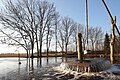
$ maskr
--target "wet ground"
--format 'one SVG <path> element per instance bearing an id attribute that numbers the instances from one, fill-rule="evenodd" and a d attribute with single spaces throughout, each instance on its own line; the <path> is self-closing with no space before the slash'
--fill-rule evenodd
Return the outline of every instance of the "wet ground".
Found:
<path id="1" fill-rule="evenodd" d="M 79 73 L 74 71 L 68 70 L 66 71 L 61 69 L 61 67 L 59 66 L 62 61 L 61 62 L 61 58 L 59 58 L 58 57 L 57 62 L 53 59 L 55 58 L 50 58 L 48 63 L 43 64 L 42 68 L 40 65 L 36 65 L 36 61 L 35 59 L 34 65 L 29 67 L 30 66 L 26 64 L 26 60 L 24 58 L 21 65 L 15 64 L 17 65 L 13 64 L 12 66 L 12 63 L 16 63 L 16 61 L 12 59 L 12 60 L 7 59 L 11 62 L 9 62 L 9 66 L 6 68 L 8 69 L 4 70 L 2 70 L 2 66 L 0 70 L 4 71 L 5 71 L 5 72 L 5 73 L 0 71 L 0 80 L 120 80 L 120 65 L 116 64 L 112 65 L 111 68 L 105 71 L 103 71 L 95 73 L 85 73 L 83 72 Z M 7 73 L 5 70 L 10 69 Z M 47 59 L 43 59 L 44 62 Z M 6 65 L 5 67 L 5 64 L 3 69 L 5 69 Z M 1 60 L 0 67 L 2 62 Z M 70 60 L 72 60 L 71 58 Z M 9 67 L 10 65 L 10 68 Z"/>

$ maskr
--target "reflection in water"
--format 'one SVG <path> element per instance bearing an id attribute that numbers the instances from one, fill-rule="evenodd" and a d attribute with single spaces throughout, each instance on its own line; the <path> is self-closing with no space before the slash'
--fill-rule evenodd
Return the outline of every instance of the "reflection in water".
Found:
<path id="1" fill-rule="evenodd" d="M 33 58 L 31 58 L 31 65 L 29 64 L 30 65 L 28 73 L 29 79 L 32 80 L 34 77 L 34 65 Z"/>
<path id="2" fill-rule="evenodd" d="M 20 68 L 21 64 L 18 64 L 18 73 L 20 76 Z"/>
<path id="3" fill-rule="evenodd" d="M 48 57 L 47 56 L 47 66 L 49 63 Z"/>
<path id="4" fill-rule="evenodd" d="M 55 57 L 55 61 L 57 64 L 57 57 Z"/>
<path id="5" fill-rule="evenodd" d="M 42 67 L 41 58 L 37 58 L 37 67 Z"/>
<path id="6" fill-rule="evenodd" d="M 45 67 L 49 68 L 49 66 L 53 66 L 53 64 L 57 64 L 62 62 L 63 60 L 63 58 L 61 57 L 55 57 L 57 58 L 53 57 L 50 57 L 46 58 L 47 57 L 43 58 L 39 59 L 41 58 L 27 58 L 29 59 L 25 58 L 21 58 L 21 64 L 18 64 L 18 60 L 19 62 L 18 58 L 0 58 L 0 63 L 1 61 L 0 66 L 0 80 L 1 80 L 2 77 L 6 77 L 11 80 L 18 80 L 18 77 L 20 80 L 24 80 L 26 78 L 29 80 L 30 78 L 30 80 L 36 76 L 35 73 L 39 71 L 39 73 L 46 72 Z"/>
<path id="7" fill-rule="evenodd" d="M 31 70 L 34 70 L 33 58 L 31 58 Z"/>
<path id="8" fill-rule="evenodd" d="M 56 58 L 58 57 L 54 58 L 49 57 L 47 58 L 42 58 L 42 62 L 40 58 L 31 58 L 27 61 L 29 61 L 27 65 L 26 66 L 30 65 L 29 66 L 28 69 L 29 67 L 28 72 L 28 80 L 32 80 L 35 79 L 35 72 L 34 72 L 36 69 L 35 67 L 34 69 L 35 65 L 34 65 L 36 62 L 34 61 L 38 61 L 37 62 L 36 68 L 37 66 L 37 70 L 38 69 L 43 67 L 48 66 L 54 63 L 57 63 L 57 61 L 60 62 L 64 61 L 63 60 L 63 58 Z M 59 60 L 58 61 L 58 59 L 59 59 Z"/>
<path id="9" fill-rule="evenodd" d="M 86 79 L 84 73 L 83 75 L 79 74 L 76 74 L 76 72 L 70 72 L 74 74 L 73 75 L 67 72 L 71 71 L 70 70 L 65 73 L 61 73 L 61 71 L 58 71 L 56 73 L 55 69 L 59 69 L 60 70 L 61 68 L 62 67 L 58 67 L 54 69 L 52 68 L 59 65 L 60 65 L 61 62 L 66 60 L 64 59 L 66 58 L 57 57 L 57 63 L 56 60 L 54 57 L 49 57 L 47 63 L 47 58 L 43 58 L 41 59 L 41 63 L 40 65 L 40 59 L 38 58 L 30 59 L 32 58 L 27 59 L 25 58 L 21 58 L 21 63 L 23 63 L 19 65 L 18 62 L 18 58 L 6 58 L 4 59 L 0 58 L 0 80 L 84 80 L 82 79 L 86 80 L 94 80 L 92 79 L 97 80 L 99 80 L 97 79 L 101 80 L 100 75 L 102 76 L 106 75 L 105 76 L 104 78 L 108 78 L 104 80 L 120 80 L 120 77 L 119 77 L 115 75 L 119 79 L 115 79 L 114 75 L 110 73 L 106 73 L 108 72 L 101 74 L 103 73 L 98 74 L 94 73 L 96 74 L 91 73 L 93 74 L 87 73 L 91 75 L 92 75 L 93 79 L 90 77 L 90 79 L 89 78 L 89 77 L 86 77 Z M 68 58 L 68 62 L 69 61 L 77 60 L 75 58 Z M 96 75 L 97 75 L 99 76 L 96 77 Z M 116 69 L 116 68 L 117 67 L 113 68 Z M 41 64 L 42 66 L 40 66 Z M 95 74 L 95 78 L 94 77 Z"/>

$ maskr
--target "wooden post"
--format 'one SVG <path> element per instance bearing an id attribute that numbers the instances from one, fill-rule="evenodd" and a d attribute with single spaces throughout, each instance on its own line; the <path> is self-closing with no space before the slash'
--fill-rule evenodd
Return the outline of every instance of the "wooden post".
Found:
<path id="1" fill-rule="evenodd" d="M 88 44 L 88 0 L 86 0 L 86 39 L 87 43 L 86 48 L 89 49 L 87 48 Z"/>
<path id="2" fill-rule="evenodd" d="M 114 21 L 111 20 L 111 27 L 112 31 L 110 44 L 110 60 L 112 65 L 114 62 L 114 50 L 115 38 L 115 28 L 114 30 L 115 26 L 114 26 L 116 22 L 116 16 Z"/>
<path id="3" fill-rule="evenodd" d="M 81 41 L 82 37 L 82 35 L 83 34 L 79 33 L 77 35 L 77 48 L 78 56 L 78 60 L 83 60 L 83 56 L 82 49 L 82 39 Z"/>
<path id="4" fill-rule="evenodd" d="M 115 33 L 114 28 L 116 28 L 116 30 L 120 36 L 120 33 L 116 25 L 116 15 L 114 19 L 113 18 L 104 0 L 102 0 L 103 3 L 110 17 L 111 23 L 112 32 L 111 36 L 110 47 L 110 58 L 112 65 L 114 62 L 114 46 L 115 42 L 114 44 L 115 40 Z"/>

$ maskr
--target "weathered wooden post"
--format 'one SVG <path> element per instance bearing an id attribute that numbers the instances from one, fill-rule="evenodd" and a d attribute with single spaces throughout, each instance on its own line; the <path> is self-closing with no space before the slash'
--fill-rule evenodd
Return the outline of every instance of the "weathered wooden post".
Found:
<path id="1" fill-rule="evenodd" d="M 114 30 L 116 22 L 116 16 L 113 21 L 112 19 L 111 22 L 111 27 L 112 31 L 110 44 L 110 59 L 112 65 L 114 62 L 114 50 L 115 38 L 115 28 Z"/>
<path id="2" fill-rule="evenodd" d="M 117 31 L 120 36 L 120 33 L 116 25 L 116 15 L 114 19 L 113 18 L 105 2 L 103 1 L 105 0 L 102 0 L 103 3 L 110 17 L 111 23 L 111 29 L 112 31 L 110 45 L 110 59 L 112 64 L 113 64 L 115 60 L 114 59 L 114 51 L 115 37 L 115 27 Z"/>
<path id="3" fill-rule="evenodd" d="M 77 48 L 78 56 L 78 60 L 83 60 L 83 56 L 82 47 L 82 34 L 81 33 L 77 33 Z"/>

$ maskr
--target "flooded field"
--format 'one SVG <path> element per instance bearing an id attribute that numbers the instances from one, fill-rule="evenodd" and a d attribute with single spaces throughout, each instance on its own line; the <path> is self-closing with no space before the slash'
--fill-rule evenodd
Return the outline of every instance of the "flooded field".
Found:
<path id="1" fill-rule="evenodd" d="M 119 64 L 115 64 L 111 66 L 111 68 L 105 71 L 103 71 L 95 73 L 78 72 L 69 70 L 63 70 L 60 65 L 61 63 L 62 62 L 66 60 L 60 57 L 56 58 L 52 57 L 50 58 L 42 58 L 41 64 L 40 65 L 40 60 L 35 58 L 35 59 L 32 60 L 32 59 L 21 58 L 20 60 L 21 64 L 17 64 L 19 63 L 19 59 L 17 58 L 0 58 L 0 80 L 120 80 L 120 66 Z M 73 58 L 68 58 L 68 61 L 72 61 L 76 59 Z"/>
<path id="2" fill-rule="evenodd" d="M 54 66 L 57 65 L 62 62 L 62 58 L 61 57 L 57 58 L 53 58 L 55 57 L 51 58 L 47 58 L 49 59 L 45 58 L 42 58 L 41 63 L 41 65 L 39 59 L 36 59 L 36 58 L 32 60 L 32 59 L 21 58 L 20 60 L 21 64 L 17 64 L 19 63 L 19 59 L 17 58 L 0 58 L 0 80 L 2 79 L 3 80 L 23 80 L 21 79 L 25 80 L 24 79 L 27 75 L 28 77 L 32 75 L 32 73 L 35 74 L 32 72 L 41 71 L 39 72 L 43 71 L 41 72 L 47 71 L 44 69 L 47 69 L 48 71 L 49 68 Z"/>

